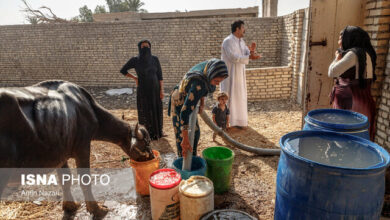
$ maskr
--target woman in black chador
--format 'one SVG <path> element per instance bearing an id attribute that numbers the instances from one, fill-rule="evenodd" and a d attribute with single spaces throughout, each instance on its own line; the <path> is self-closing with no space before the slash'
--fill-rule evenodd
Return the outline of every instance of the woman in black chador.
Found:
<path id="1" fill-rule="evenodd" d="M 160 63 L 157 57 L 151 54 L 151 43 L 147 40 L 143 40 L 138 43 L 139 55 L 130 59 L 123 67 L 120 71 L 122 74 L 135 80 L 137 87 L 137 99 L 138 121 L 147 128 L 151 138 L 154 140 L 158 139 L 162 137 L 162 131 L 163 121 L 162 110 L 163 88 L 163 81 Z M 128 69 L 136 68 L 135 69 L 137 76 L 128 73 Z"/>

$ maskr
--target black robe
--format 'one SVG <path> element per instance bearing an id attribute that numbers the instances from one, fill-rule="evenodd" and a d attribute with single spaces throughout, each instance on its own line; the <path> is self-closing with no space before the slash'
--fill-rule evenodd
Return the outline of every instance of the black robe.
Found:
<path id="1" fill-rule="evenodd" d="M 152 56 L 148 61 L 142 61 L 138 55 L 137 57 L 132 57 L 123 67 L 120 72 L 125 75 L 127 74 L 129 69 L 134 68 L 138 77 L 137 97 L 137 101 L 138 119 L 139 123 L 145 126 L 148 131 L 150 135 L 151 139 L 155 140 L 162 137 L 163 118 L 162 107 L 162 101 L 160 98 L 160 85 L 159 81 L 163 80 L 161 67 L 158 59 L 156 56 Z"/>

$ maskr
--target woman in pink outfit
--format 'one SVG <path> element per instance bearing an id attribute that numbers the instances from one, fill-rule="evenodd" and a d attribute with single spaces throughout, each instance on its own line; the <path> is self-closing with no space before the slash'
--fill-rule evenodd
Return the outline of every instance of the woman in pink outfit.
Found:
<path id="1" fill-rule="evenodd" d="M 373 140 L 375 131 L 375 117 L 376 105 L 371 93 L 371 85 L 376 79 L 375 71 L 376 59 L 376 53 L 372 46 L 368 33 L 359 27 L 353 26 L 348 26 L 342 31 L 341 31 L 338 43 L 340 47 L 335 54 L 335 59 L 329 67 L 328 76 L 335 78 L 335 83 L 331 95 L 331 103 L 333 108 L 350 110 L 361 113 L 368 117 L 370 124 L 369 132 L 370 134 L 370 139 Z"/>

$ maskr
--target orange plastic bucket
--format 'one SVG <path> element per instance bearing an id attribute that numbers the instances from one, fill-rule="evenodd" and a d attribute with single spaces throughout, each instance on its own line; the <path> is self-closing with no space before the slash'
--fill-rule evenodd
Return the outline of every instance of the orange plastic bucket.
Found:
<path id="1" fill-rule="evenodd" d="M 138 162 L 130 159 L 130 164 L 133 169 L 133 173 L 134 177 L 136 192 L 142 195 L 149 195 L 149 183 L 150 175 L 159 168 L 160 154 L 158 151 L 154 150 L 153 151 L 155 158 L 151 160 L 142 162 Z"/>

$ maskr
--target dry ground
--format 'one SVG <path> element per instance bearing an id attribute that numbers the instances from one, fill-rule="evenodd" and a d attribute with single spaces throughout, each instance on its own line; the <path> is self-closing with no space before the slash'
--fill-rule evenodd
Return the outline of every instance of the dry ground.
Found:
<path id="1" fill-rule="evenodd" d="M 275 199 L 276 175 L 277 166 L 279 157 L 260 157 L 234 148 L 235 158 L 233 166 L 232 183 L 231 189 L 227 194 L 215 196 L 215 209 L 229 208 L 238 209 L 246 212 L 261 219 L 273 219 L 273 215 Z M 264 148 L 278 148 L 278 142 L 281 136 L 288 132 L 300 129 L 302 113 L 298 106 L 287 101 L 271 101 L 249 105 L 249 127 L 245 130 L 233 129 L 229 130 L 230 135 L 243 143 Z M 44 202 L 40 205 L 24 202 L 0 202 L 0 219 L 62 219 L 61 202 Z M 117 145 L 105 142 L 96 141 L 92 142 L 91 167 L 130 167 L 128 163 L 119 162 L 124 154 Z M 139 198 L 127 204 L 112 204 L 108 206 L 112 210 L 105 219 L 129 219 L 131 211 L 137 210 L 136 219 L 150 219 L 149 197 Z M 176 152 L 175 141 L 170 119 L 166 115 L 166 109 L 164 115 L 164 130 L 169 136 L 153 143 L 154 148 L 160 151 L 162 155 Z M 201 136 L 199 145 L 198 156 L 203 149 L 211 146 L 226 145 L 221 138 L 217 138 L 217 143 L 212 141 L 212 132 L 200 118 Z M 133 124 L 137 121 L 137 110 L 118 109 L 110 111 L 119 117 L 124 113 L 126 120 Z M 74 219 L 90 219 L 89 215 L 85 210 L 84 204 Z"/>

